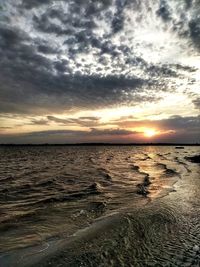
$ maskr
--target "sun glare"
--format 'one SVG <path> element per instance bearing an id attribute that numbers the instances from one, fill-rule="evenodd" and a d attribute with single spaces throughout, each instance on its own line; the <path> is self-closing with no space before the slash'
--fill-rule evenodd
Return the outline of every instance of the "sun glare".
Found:
<path id="1" fill-rule="evenodd" d="M 145 137 L 150 137 L 148 138 L 155 136 L 157 134 L 156 130 L 152 129 L 145 129 L 144 134 Z"/>

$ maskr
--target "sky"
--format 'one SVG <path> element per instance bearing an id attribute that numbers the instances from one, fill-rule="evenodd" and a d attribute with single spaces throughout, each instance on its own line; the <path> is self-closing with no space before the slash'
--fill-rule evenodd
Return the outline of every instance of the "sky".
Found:
<path id="1" fill-rule="evenodd" d="M 71 143 L 94 142 L 146 143 L 153 142 L 193 143 L 200 142 L 200 0 L 94 0 L 0 0 L 0 143 Z"/>

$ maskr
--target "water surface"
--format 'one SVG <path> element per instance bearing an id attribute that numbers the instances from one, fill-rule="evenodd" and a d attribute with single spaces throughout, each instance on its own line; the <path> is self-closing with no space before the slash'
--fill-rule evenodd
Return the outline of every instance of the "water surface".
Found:
<path id="1" fill-rule="evenodd" d="M 199 147 L 192 146 L 179 150 L 172 146 L 107 146 L 37 147 L 0 147 L 0 205 L 1 209 L 0 226 L 1 237 L 0 242 L 0 266 L 92 266 L 199 266 L 200 226 L 200 188 L 199 165 L 188 161 L 186 157 L 199 154 Z"/>

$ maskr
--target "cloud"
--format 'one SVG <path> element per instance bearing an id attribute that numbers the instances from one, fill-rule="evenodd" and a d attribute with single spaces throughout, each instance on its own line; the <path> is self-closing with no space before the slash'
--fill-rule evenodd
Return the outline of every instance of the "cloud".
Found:
<path id="1" fill-rule="evenodd" d="M 42 6 L 40 5 L 48 4 L 52 2 L 51 0 L 41 0 L 43 1 L 39 0 L 30 0 L 26 1 L 28 0 L 23 0 L 22 3 L 22 7 L 29 9 L 31 9 L 35 7 Z"/>
<path id="2" fill-rule="evenodd" d="M 198 132 L 200 129 L 200 116 L 191 116 L 185 117 L 179 116 L 173 115 L 175 116 L 172 116 L 168 119 L 162 120 L 157 124 L 161 127 L 170 129 L 182 130 L 190 132 Z"/>
<path id="3" fill-rule="evenodd" d="M 200 97 L 198 97 L 192 101 L 195 106 L 196 109 L 200 109 Z"/>
<path id="4" fill-rule="evenodd" d="M 158 120 L 135 120 L 130 118 L 124 119 L 122 118 L 117 121 L 113 121 L 113 125 L 122 129 L 133 128 L 131 129 L 137 128 L 139 129 L 140 127 L 157 129 L 162 134 L 158 134 L 153 141 L 156 142 L 169 142 L 178 143 L 176 142 L 182 143 L 180 142 L 187 143 L 199 143 L 200 141 L 199 133 L 200 131 L 200 116 L 190 116 L 186 117 L 175 115 L 166 119 Z M 138 139 L 137 142 L 142 140 Z M 146 142 L 149 140 L 143 140 Z"/>
<path id="5" fill-rule="evenodd" d="M 190 2 L 186 0 L 178 3 L 172 0 L 141 1 L 121 0 L 73 1 L 27 0 L 7 0 L 1 4 L 0 37 L 0 66 L 1 70 L 0 79 L 1 86 L 0 95 L 0 113 L 46 115 L 80 109 L 90 109 L 110 107 L 121 105 L 135 105 L 160 100 L 162 92 L 178 91 L 180 82 L 188 82 L 188 77 L 193 79 L 193 73 L 199 71 L 197 67 L 189 65 L 187 59 L 199 55 L 199 45 L 200 23 L 198 15 L 200 10 L 198 0 Z"/>
<path id="6" fill-rule="evenodd" d="M 53 116 L 47 116 L 47 119 L 50 121 L 52 121 L 58 124 L 69 126 L 71 125 L 75 125 L 87 127 L 90 127 L 99 126 L 103 124 L 99 122 L 100 117 L 86 117 L 72 118 L 68 118 L 66 119 L 60 118 Z"/>
<path id="7" fill-rule="evenodd" d="M 140 132 L 134 131 L 133 131 L 122 129 L 111 129 L 113 128 L 109 129 L 100 130 L 98 129 L 92 128 L 90 132 L 90 135 L 99 136 L 105 136 L 109 135 L 113 136 L 120 135 L 118 136 L 128 135 L 137 134 Z"/>
<path id="8" fill-rule="evenodd" d="M 200 142 L 199 136 L 200 126 L 200 116 L 192 116 L 184 117 L 175 115 L 167 119 L 159 120 L 137 120 L 132 116 L 123 116 L 117 120 L 110 121 L 102 126 L 97 117 L 80 117 L 74 120 L 72 118 L 60 119 L 54 116 L 48 116 L 48 119 L 32 120 L 31 125 L 47 125 L 52 121 L 62 126 L 75 125 L 83 126 L 89 128 L 86 130 L 68 130 L 70 129 L 38 131 L 26 133 L 14 134 L 5 134 L 3 130 L 10 130 L 10 128 L 1 128 L 0 139 L 0 143 L 69 143 L 92 142 L 166 142 L 195 143 Z M 160 132 L 160 134 L 156 135 L 154 139 L 148 140 L 144 137 L 143 128 L 153 128 Z"/>
<path id="9" fill-rule="evenodd" d="M 156 13 L 157 13 L 157 15 L 161 17 L 164 21 L 172 26 L 174 31 L 178 33 L 181 37 L 186 38 L 184 37 L 190 38 L 190 39 L 195 47 L 200 48 L 199 44 L 200 38 L 200 20 L 198 15 L 200 10 L 199 0 L 190 1 L 186 0 L 176 4 L 173 0 L 168 1 L 162 0 L 160 0 L 160 6 Z"/>
<path id="10" fill-rule="evenodd" d="M 23 66 L 22 64 L 16 73 L 12 74 L 10 69 L 10 77 L 3 76 L 1 80 L 6 80 L 0 93 L 1 96 L 0 107 L 1 112 L 24 113 L 37 113 L 37 111 L 42 112 L 42 110 L 47 110 L 44 112 L 49 113 L 48 111 L 64 111 L 72 109 L 75 106 L 85 108 L 95 108 L 107 106 L 122 102 L 126 103 L 128 101 L 131 94 L 137 93 L 138 89 L 142 87 L 145 83 L 142 79 L 134 78 L 129 78 L 114 76 L 101 77 L 97 75 L 86 76 L 82 75 L 69 75 L 61 74 L 57 76 L 51 76 L 45 69 L 40 67 L 33 69 L 33 66 Z M 40 57 L 36 59 L 38 63 L 43 60 Z M 139 101 L 139 97 L 136 96 L 135 103 Z M 12 78 L 12 75 L 15 75 L 15 84 Z M 150 100 L 149 95 L 145 99 Z M 11 68 L 15 68 L 14 64 Z M 43 63 L 48 64 L 48 61 Z"/>
<path id="11" fill-rule="evenodd" d="M 126 135 L 135 134 L 139 133 L 135 131 L 131 131 L 117 128 L 118 129 L 100 129 L 92 128 L 88 131 L 84 131 L 68 130 L 51 130 L 47 131 L 33 132 L 25 134 L 27 136 L 42 136 L 46 137 L 52 135 L 58 135 L 56 134 L 63 135 L 72 135 L 76 136 L 77 135 L 96 136 L 108 135 L 112 136 L 117 135 Z"/>
<path id="12" fill-rule="evenodd" d="M 157 15 L 161 17 L 164 21 L 167 21 L 171 19 L 170 13 L 170 9 L 168 5 L 165 0 L 161 0 L 160 3 L 159 9 L 156 11 Z"/>
<path id="13" fill-rule="evenodd" d="M 199 18 L 191 19 L 189 22 L 189 24 L 190 36 L 196 46 L 200 49 L 200 18 L 198 17 Z"/>
<path id="14" fill-rule="evenodd" d="M 38 119 L 40 120 L 36 119 L 32 119 L 30 123 L 26 123 L 29 125 L 48 125 L 49 121 L 45 119 Z"/>
<path id="15" fill-rule="evenodd" d="M 8 127 L 0 126 L 0 130 L 11 129 L 12 129 L 12 127 Z"/>
<path id="16" fill-rule="evenodd" d="M 67 143 L 90 142 L 92 141 L 97 142 L 109 141 L 110 142 L 117 141 L 119 142 L 121 138 L 125 138 L 129 136 L 138 134 L 137 132 L 131 131 L 126 130 L 117 128 L 118 129 L 106 129 L 102 130 L 100 129 L 92 128 L 88 131 L 72 130 L 57 130 L 41 131 L 19 134 L 0 134 L 0 143 Z"/>
<path id="17" fill-rule="evenodd" d="M 198 133 L 200 130 L 200 116 L 191 116 L 185 117 L 177 115 L 174 115 L 166 119 L 158 120 L 134 120 L 128 119 L 130 120 L 124 120 L 122 119 L 117 121 L 113 121 L 113 123 L 119 127 L 124 128 L 145 127 L 149 127 L 156 128 L 159 130 L 170 130 L 181 131 L 191 133 Z"/>

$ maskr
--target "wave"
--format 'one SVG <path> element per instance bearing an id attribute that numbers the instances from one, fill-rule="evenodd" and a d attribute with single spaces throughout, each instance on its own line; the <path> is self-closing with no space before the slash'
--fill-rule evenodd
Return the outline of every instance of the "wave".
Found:
<path id="1" fill-rule="evenodd" d="M 55 181 L 51 179 L 52 180 L 44 180 L 39 182 L 34 186 L 39 187 L 44 187 L 53 185 L 55 182 Z"/>
<path id="2" fill-rule="evenodd" d="M 191 171 L 191 169 L 187 166 L 189 165 L 179 159 L 178 157 L 173 158 L 175 159 L 178 164 L 183 165 L 187 172 L 190 173 Z"/>
<path id="3" fill-rule="evenodd" d="M 101 213 L 105 211 L 107 206 L 107 203 L 104 201 L 94 201 L 89 203 L 89 206 L 88 210 L 94 212 L 101 212 Z"/>
<path id="4" fill-rule="evenodd" d="M 187 160 L 193 163 L 200 163 L 200 155 L 194 155 L 196 156 L 186 157 L 185 157 Z"/>
<path id="5" fill-rule="evenodd" d="M 180 175 L 176 170 L 169 168 L 166 164 L 162 163 L 155 163 L 155 166 L 163 170 L 164 171 L 164 175 L 169 177 L 172 176 L 180 176 Z"/>
<path id="6" fill-rule="evenodd" d="M 157 157 L 158 155 L 161 159 L 166 160 L 168 160 L 166 159 L 168 158 L 163 155 L 159 153 L 157 153 Z"/>
<path id="7" fill-rule="evenodd" d="M 146 196 L 150 193 L 148 189 L 149 185 L 150 187 L 151 181 L 150 183 L 150 178 L 149 174 L 146 174 L 144 179 L 142 183 L 138 184 L 137 187 L 138 187 L 137 194 L 141 195 Z"/>
<path id="8" fill-rule="evenodd" d="M 99 183 L 95 182 L 94 183 L 90 185 L 86 188 L 82 190 L 68 192 L 67 194 L 58 196 L 57 195 L 53 196 L 40 200 L 34 203 L 37 204 L 44 204 L 60 202 L 77 200 L 78 199 L 87 197 L 91 195 L 95 195 L 103 193 L 102 192 L 102 187 Z"/>
<path id="9" fill-rule="evenodd" d="M 11 175 L 4 177 L 0 178 L 0 182 L 8 182 L 10 180 L 14 180 L 15 177 L 12 175 Z"/>
<path id="10" fill-rule="evenodd" d="M 1 215 L 5 215 L 0 218 L 0 222 L 2 223 L 0 226 L 1 231 L 6 231 L 10 228 L 13 228 L 13 223 L 15 226 L 15 230 L 16 228 L 16 227 L 20 227 L 19 225 L 15 224 L 18 221 L 22 222 L 24 220 L 28 220 L 32 222 L 34 221 L 34 216 L 36 215 L 36 210 L 26 210 L 28 211 L 21 212 L 18 214 L 14 214 L 10 213 L 10 214 L 5 213 Z M 37 219 L 35 219 L 35 220 L 39 221 L 38 217 Z"/>
<path id="11" fill-rule="evenodd" d="M 137 165 L 131 165 L 131 168 L 136 171 L 140 171 L 139 170 L 140 167 Z"/>
<path id="12" fill-rule="evenodd" d="M 98 170 L 101 176 L 104 176 L 102 177 L 106 179 L 106 181 L 110 181 L 111 182 L 112 181 L 112 177 L 108 170 L 105 168 L 100 168 L 96 169 Z"/>
<path id="13" fill-rule="evenodd" d="M 64 228 L 66 236 L 70 234 L 76 229 L 80 228 L 93 221 L 104 214 L 110 214 L 115 211 L 135 207 L 139 208 L 148 203 L 160 202 L 165 200 L 164 196 L 169 195 L 168 200 L 174 195 L 178 195 L 180 190 L 179 184 L 190 178 L 190 183 L 197 170 L 197 165 L 191 163 L 184 158 L 197 152 L 194 149 L 186 154 L 180 150 L 178 155 L 176 150 L 169 157 L 166 152 L 171 151 L 171 148 L 153 149 L 139 149 L 134 147 L 129 149 L 119 148 L 100 149 L 100 151 L 79 150 L 71 148 L 63 148 L 63 152 L 59 156 L 57 152 L 47 154 L 46 147 L 36 160 L 35 154 L 30 156 L 27 152 L 28 164 L 28 169 L 25 169 L 19 158 L 13 157 L 5 171 L 1 168 L 1 177 L 6 180 L 1 181 L 0 196 L 3 220 L 7 217 L 8 221 L 2 224 L 5 228 L 4 236 L 0 243 L 3 251 L 17 249 L 23 246 L 35 244 L 33 240 L 19 242 L 20 238 L 24 236 L 24 241 L 32 230 L 44 236 L 52 237 L 59 234 Z M 176 187 L 177 193 L 170 194 L 170 191 L 180 174 L 185 178 L 180 180 Z M 188 174 L 184 168 L 191 168 L 191 175 Z M 124 239 L 124 247 L 129 246 L 129 242 Z M 149 154 L 152 158 L 142 162 L 141 159 L 147 158 Z M 70 164 L 70 157 L 74 157 L 74 164 Z M 49 167 L 48 171 L 44 171 L 44 165 Z M 143 229 L 138 228 L 141 235 L 143 235 Z M 192 188 L 197 190 L 198 184 Z M 6 159 L 7 153 L 2 157 Z M 169 158 L 163 159 L 163 155 Z M 163 220 L 161 219 L 158 214 L 158 220 Z M 160 153 L 160 157 L 155 154 Z M 197 219 L 197 214 L 193 214 Z M 121 266 L 120 263 L 115 266 Z"/>

